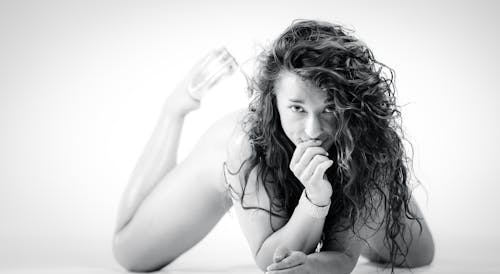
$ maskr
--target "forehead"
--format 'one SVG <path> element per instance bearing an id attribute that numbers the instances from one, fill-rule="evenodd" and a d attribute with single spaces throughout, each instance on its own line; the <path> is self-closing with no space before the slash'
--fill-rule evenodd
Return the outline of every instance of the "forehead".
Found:
<path id="1" fill-rule="evenodd" d="M 279 79 L 277 80 L 275 89 L 277 97 L 280 97 L 286 100 L 291 99 L 297 99 L 306 102 L 318 102 L 323 103 L 327 101 L 328 97 L 327 92 L 314 85 L 310 82 L 302 80 L 301 78 L 294 73 L 287 71 L 283 71 L 280 75 Z"/>

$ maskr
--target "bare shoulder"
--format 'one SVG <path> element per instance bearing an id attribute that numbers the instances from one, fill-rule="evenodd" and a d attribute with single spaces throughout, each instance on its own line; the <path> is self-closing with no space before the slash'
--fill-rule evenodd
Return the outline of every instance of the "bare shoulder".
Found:
<path id="1" fill-rule="evenodd" d="M 252 149 L 248 135 L 243 124 L 245 116 L 248 112 L 241 112 L 236 114 L 237 125 L 230 134 L 225 145 L 225 176 L 226 184 L 231 186 L 234 191 L 241 193 L 243 185 L 242 186 L 243 173 L 246 161 L 252 154 Z"/>
<path id="2" fill-rule="evenodd" d="M 264 188 L 264 178 L 261 178 L 260 170 L 261 166 L 257 165 L 251 165 L 250 160 L 254 149 L 251 144 L 248 134 L 248 128 L 244 128 L 243 121 L 244 115 L 238 117 L 238 125 L 227 140 L 226 147 L 226 152 L 224 170 L 225 182 L 226 188 L 231 187 L 230 191 L 234 194 L 232 198 L 236 198 L 237 202 L 239 206 L 254 207 L 268 209 L 270 208 L 273 193 L 270 193 L 271 189 Z M 264 213 L 267 222 L 269 219 L 268 213 Z M 287 213 L 279 211 L 275 213 L 283 215 Z"/>
<path id="3" fill-rule="evenodd" d="M 231 195 L 232 204 L 239 223 L 243 233 L 248 242 L 253 254 L 257 254 L 265 239 L 275 231 L 285 225 L 288 220 L 284 211 L 279 209 L 271 208 L 271 203 L 273 195 L 269 190 L 264 187 L 264 180 L 261 176 L 259 165 L 249 165 L 249 159 L 252 155 L 253 149 L 247 130 L 241 120 L 238 126 L 231 134 L 226 145 L 226 159 L 224 173 L 227 193 Z"/>

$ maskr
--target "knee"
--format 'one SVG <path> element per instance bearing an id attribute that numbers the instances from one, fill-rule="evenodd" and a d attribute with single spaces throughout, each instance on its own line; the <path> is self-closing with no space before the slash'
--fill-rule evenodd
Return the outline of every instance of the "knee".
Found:
<path id="1" fill-rule="evenodd" d="M 175 258 L 166 257 L 162 256 L 160 257 L 155 254 L 151 254 L 151 252 L 138 252 L 138 248 L 134 248 L 123 244 L 118 242 L 115 237 L 112 250 L 115 260 L 125 269 L 130 272 L 153 272 L 158 271 L 165 267 L 172 262 Z"/>
<path id="2" fill-rule="evenodd" d="M 129 272 L 143 272 L 141 273 L 150 272 L 155 272 L 160 270 L 165 267 L 173 261 L 173 260 L 157 263 L 147 262 L 147 260 L 142 260 L 120 257 L 115 254 L 115 258 L 118 263 L 126 270 Z"/>

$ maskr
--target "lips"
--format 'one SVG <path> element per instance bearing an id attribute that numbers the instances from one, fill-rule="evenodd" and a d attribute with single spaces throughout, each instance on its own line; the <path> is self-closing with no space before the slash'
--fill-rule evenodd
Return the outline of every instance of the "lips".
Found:
<path id="1" fill-rule="evenodd" d="M 299 139 L 299 143 L 307 142 L 313 140 L 318 140 L 316 139 L 309 139 L 305 140 Z M 322 142 L 318 145 L 322 146 L 325 142 L 326 141 L 319 140 Z"/>

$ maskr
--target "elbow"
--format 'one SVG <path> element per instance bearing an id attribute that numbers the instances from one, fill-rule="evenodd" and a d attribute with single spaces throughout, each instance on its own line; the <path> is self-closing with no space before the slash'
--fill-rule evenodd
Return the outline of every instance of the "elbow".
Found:
<path id="1" fill-rule="evenodd" d="M 263 271 L 263 272 L 267 272 L 267 268 L 272 264 L 274 263 L 274 256 L 276 256 L 276 250 L 280 249 L 280 247 L 276 248 L 278 249 L 272 251 L 268 249 L 262 249 L 262 248 L 257 251 L 254 256 L 254 260 L 259 269 Z M 284 249 L 289 251 L 285 251 L 287 252 L 291 252 L 289 248 Z M 284 255 L 284 253 L 281 254 Z"/>
<path id="2" fill-rule="evenodd" d="M 254 255 L 254 260 L 259 269 L 263 271 L 264 272 L 266 272 L 269 265 L 263 261 L 259 255 L 259 253 L 258 253 Z"/>
<path id="3" fill-rule="evenodd" d="M 408 262 L 407 260 L 408 267 L 414 268 L 419 267 L 421 267 L 429 265 L 433 262 L 435 254 L 435 247 L 434 242 L 431 236 L 429 234 L 429 236 L 426 240 L 421 242 L 416 249 L 414 254 L 411 255 L 413 256 L 408 256 Z"/>
<path id="4" fill-rule="evenodd" d="M 151 272 L 158 271 L 170 263 L 153 264 L 146 258 L 151 257 L 146 254 L 142 254 L 138 253 L 136 248 L 126 244 L 120 237 L 121 236 L 116 233 L 113 240 L 112 249 L 113 255 L 116 261 L 126 270 L 130 272 Z"/>
<path id="5" fill-rule="evenodd" d="M 422 249 L 422 252 L 418 255 L 420 256 L 416 256 L 414 260 L 410 261 L 409 264 L 413 267 L 421 267 L 429 265 L 433 262 L 435 253 L 434 245 L 429 245 Z"/>
<path id="6" fill-rule="evenodd" d="M 254 258 L 254 260 L 259 269 L 265 272 L 267 271 L 267 267 L 273 263 L 273 261 L 271 257 L 267 256 L 264 256 L 266 255 L 261 253 L 264 253 L 259 251 L 261 251 L 260 249 L 255 253 Z"/>
<path id="7" fill-rule="evenodd" d="M 263 262 L 261 259 L 260 261 L 256 259 L 255 260 L 257 265 L 259 269 L 265 273 L 267 272 L 267 267 L 273 263 L 271 262 Z"/>
<path id="8" fill-rule="evenodd" d="M 423 241 L 422 249 L 421 258 L 419 262 L 419 266 L 425 266 L 429 265 L 433 262 L 435 254 L 435 246 L 434 241 L 432 236 L 429 231 L 427 236 L 427 240 Z"/>

